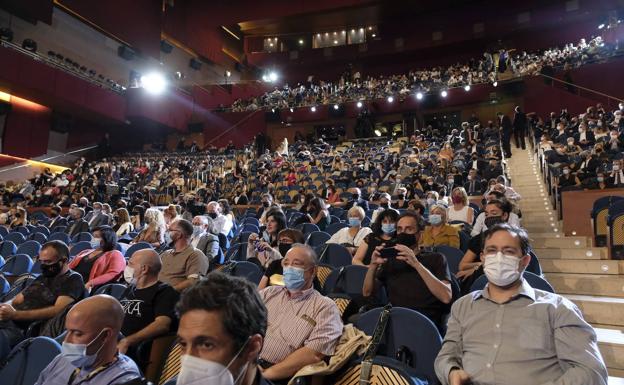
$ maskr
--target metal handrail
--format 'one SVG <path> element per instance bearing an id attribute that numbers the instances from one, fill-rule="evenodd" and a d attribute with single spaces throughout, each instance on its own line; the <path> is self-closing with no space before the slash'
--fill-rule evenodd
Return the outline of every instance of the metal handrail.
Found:
<path id="1" fill-rule="evenodd" d="M 35 160 L 36 162 L 47 163 L 55 159 L 91 150 L 98 147 L 97 145 L 93 145 L 74 150 L 61 154 L 38 160 Z M 0 170 L 0 173 L 2 173 L 14 170 L 28 166 L 29 165 L 24 163 L 28 161 L 33 159 L 29 159 L 18 157 L 10 156 L 17 159 L 25 159 L 21 163 L 15 166 L 6 168 Z"/>
<path id="2" fill-rule="evenodd" d="M 583 90 L 600 96 L 605 97 L 609 100 L 613 100 L 617 103 L 624 101 L 624 99 L 620 99 L 614 96 L 603 93 L 586 87 L 581 86 L 577 84 L 568 82 L 551 76 L 540 73 L 539 76 L 567 85 L 575 88 L 576 89 Z"/>

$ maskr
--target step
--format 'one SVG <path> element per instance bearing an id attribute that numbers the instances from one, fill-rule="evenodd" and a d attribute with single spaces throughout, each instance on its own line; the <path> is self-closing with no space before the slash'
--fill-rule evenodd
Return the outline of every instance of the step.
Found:
<path id="1" fill-rule="evenodd" d="M 558 238 L 554 235 L 551 237 L 541 237 L 533 236 L 529 235 L 532 241 L 531 243 L 533 247 L 538 248 L 585 248 L 591 245 L 591 240 L 588 240 L 587 237 L 576 237 L 572 236 L 568 237 L 562 237 Z"/>
<path id="2" fill-rule="evenodd" d="M 609 297 L 603 296 L 580 295 L 574 294 L 563 295 L 576 304 L 581 311 L 586 321 L 592 324 L 624 326 L 624 298 Z"/>
<path id="3" fill-rule="evenodd" d="M 624 273 L 624 262 L 613 260 L 569 259 L 543 259 L 539 261 L 544 273 L 561 273 L 584 274 L 593 274 L 616 275 Z"/>
<path id="4" fill-rule="evenodd" d="M 594 329 L 597 336 L 599 349 L 607 368 L 611 368 L 619 370 L 624 370 L 624 333 L 618 329 L 611 329 L 596 327 Z"/>
<path id="5" fill-rule="evenodd" d="M 614 374 L 611 369 L 608 368 L 609 375 L 608 380 L 608 385 L 624 385 L 624 378 L 621 377 L 624 376 L 624 371 L 613 370 Z M 619 374 L 621 376 L 616 376 Z M 613 374 L 614 376 L 610 376 Z"/>
<path id="6" fill-rule="evenodd" d="M 587 247 L 585 248 L 534 248 L 533 250 L 540 260 L 540 262 L 545 259 L 596 259 L 594 260 L 603 259 L 608 259 L 608 250 L 605 248 L 599 248 Z"/>
<path id="7" fill-rule="evenodd" d="M 544 276 L 553 287 L 557 293 L 564 294 L 574 294 L 600 296 L 617 297 L 624 297 L 624 277 L 614 275 L 596 274 L 582 274 L 560 273 L 545 273 Z"/>

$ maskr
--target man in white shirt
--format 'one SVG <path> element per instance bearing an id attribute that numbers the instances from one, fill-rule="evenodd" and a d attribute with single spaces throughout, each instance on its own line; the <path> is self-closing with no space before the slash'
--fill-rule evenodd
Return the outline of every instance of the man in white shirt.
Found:
<path id="1" fill-rule="evenodd" d="M 207 204 L 206 209 L 207 216 L 211 218 L 214 224 L 217 234 L 221 233 L 227 236 L 231 229 L 233 225 L 231 221 L 228 218 L 221 214 L 221 208 L 217 201 L 212 201 Z"/>

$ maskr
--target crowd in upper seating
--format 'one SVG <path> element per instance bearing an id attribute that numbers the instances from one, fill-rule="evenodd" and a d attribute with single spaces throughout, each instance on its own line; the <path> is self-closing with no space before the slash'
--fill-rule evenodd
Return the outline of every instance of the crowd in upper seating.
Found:
<path id="1" fill-rule="evenodd" d="M 287 84 L 263 95 L 245 100 L 241 99 L 234 102 L 231 107 L 232 111 L 251 111 L 263 108 L 270 109 L 284 109 L 300 107 L 341 103 L 351 101 L 382 99 L 393 96 L 402 100 L 418 92 L 427 93 L 455 87 L 499 81 L 499 75 L 508 72 L 515 76 L 536 75 L 540 73 L 552 76 L 556 68 L 575 68 L 585 63 L 603 59 L 613 53 L 610 47 L 604 44 L 602 38 L 598 36 L 588 41 L 582 39 L 576 44 L 570 43 L 561 48 L 554 48 L 539 52 L 530 53 L 513 50 L 501 49 L 495 53 L 485 52 L 481 58 L 473 59 L 466 63 L 428 69 L 410 71 L 406 74 L 374 77 L 364 77 L 357 71 L 347 71 L 338 81 L 314 81 L 292 87 Z"/>

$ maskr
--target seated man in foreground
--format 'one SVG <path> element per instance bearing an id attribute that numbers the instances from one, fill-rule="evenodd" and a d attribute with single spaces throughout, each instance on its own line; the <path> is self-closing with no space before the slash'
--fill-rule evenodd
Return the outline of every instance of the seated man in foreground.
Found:
<path id="1" fill-rule="evenodd" d="M 342 333 L 343 325 L 338 308 L 332 300 L 322 295 L 312 287 L 317 269 L 317 256 L 313 249 L 306 245 L 294 244 L 282 260 L 283 270 L 284 286 L 270 286 L 259 292 L 268 310 L 268 328 L 263 349 L 260 355 L 260 364 L 263 368 L 263 376 L 270 380 L 280 380 L 290 378 L 304 366 L 318 362 L 333 354 L 337 343 Z"/>
<path id="2" fill-rule="evenodd" d="M 62 313 L 67 306 L 83 298 L 85 292 L 84 285 L 81 275 L 68 268 L 69 249 L 63 242 L 56 240 L 45 243 L 41 249 L 38 258 L 41 265 L 41 274 L 9 303 L 0 304 L 0 328 L 8 339 L 10 346 L 14 346 L 22 340 L 26 329 L 33 321 L 50 319 Z"/>
<path id="3" fill-rule="evenodd" d="M 117 338 L 121 328 L 124 316 L 122 307 L 116 299 L 107 295 L 95 295 L 78 303 L 68 312 L 65 325 L 67 331 L 62 346 L 62 350 L 40 374 L 35 385 L 87 385 L 91 384 L 106 385 L 121 384 L 140 377 L 140 373 L 136 365 L 131 359 L 117 351 Z"/>
<path id="4" fill-rule="evenodd" d="M 462 297 L 453 305 L 444 342 L 435 363 L 436 374 L 443 385 L 481 384 L 496 385 L 550 384 L 607 385 L 607 371 L 597 346 L 596 335 L 591 326 L 584 321 L 578 308 L 570 301 L 556 294 L 534 289 L 521 277 L 530 260 L 528 235 L 524 230 L 507 224 L 499 224 L 486 231 L 481 256 L 489 283 L 485 288 Z"/>

